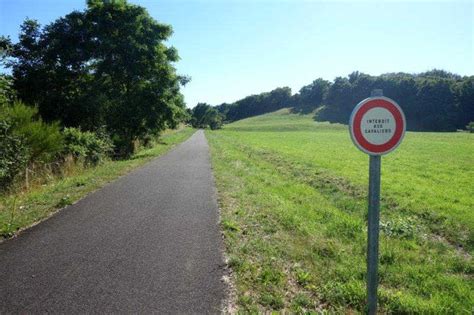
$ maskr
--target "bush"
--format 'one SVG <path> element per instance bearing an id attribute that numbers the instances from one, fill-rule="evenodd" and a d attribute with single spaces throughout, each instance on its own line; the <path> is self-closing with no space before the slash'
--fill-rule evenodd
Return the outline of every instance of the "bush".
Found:
<path id="1" fill-rule="evenodd" d="M 22 140 L 27 149 L 28 155 L 28 163 L 41 162 L 47 162 L 53 160 L 63 148 L 63 138 L 58 123 L 53 123 L 49 124 L 42 121 L 38 115 L 38 111 L 35 107 L 30 107 L 16 100 L 12 105 L 0 106 L 0 120 L 8 123 L 11 127 L 11 133 Z"/>
<path id="2" fill-rule="evenodd" d="M 13 81 L 11 77 L 7 75 L 3 74 L 0 74 L 0 106 L 4 106 L 9 103 L 13 102 L 13 101 L 16 96 L 15 90 L 13 88 Z"/>
<path id="3" fill-rule="evenodd" d="M 25 169 L 28 159 L 27 148 L 22 141 L 21 138 L 12 134 L 11 126 L 6 120 L 0 120 L 0 190 L 3 191 L 10 185 L 18 174 Z"/>
<path id="4" fill-rule="evenodd" d="M 70 154 L 76 159 L 83 159 L 85 164 L 96 165 L 105 160 L 113 151 L 113 144 L 109 137 L 104 133 L 95 133 L 87 131 L 82 131 L 76 128 L 65 128 L 63 133 L 65 138 L 65 144 L 63 152 L 64 156 Z"/>
<path id="5" fill-rule="evenodd" d="M 474 121 L 472 122 L 470 122 L 466 127 L 466 128 L 470 133 L 474 133 Z"/>
<path id="6" fill-rule="evenodd" d="M 217 118 L 211 121 L 210 121 L 209 125 L 211 129 L 212 130 L 221 129 L 222 127 L 222 119 L 219 117 L 217 117 Z"/>

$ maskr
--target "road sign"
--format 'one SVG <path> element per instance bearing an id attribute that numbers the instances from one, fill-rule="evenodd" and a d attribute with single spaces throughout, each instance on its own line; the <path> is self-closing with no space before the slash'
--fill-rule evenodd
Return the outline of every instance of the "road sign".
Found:
<path id="1" fill-rule="evenodd" d="M 403 112 L 396 102 L 386 97 L 370 97 L 360 102 L 354 109 L 351 115 L 350 122 L 350 132 L 352 140 L 357 147 L 364 152 L 370 155 L 382 155 L 388 153 L 396 148 L 400 143 L 404 137 L 406 126 L 405 118 Z"/>
<path id="2" fill-rule="evenodd" d="M 396 148 L 400 143 L 404 137 L 406 126 L 405 118 L 403 112 L 396 102 L 383 96 L 383 90 L 374 90 L 371 97 L 360 102 L 354 109 L 351 115 L 349 128 L 352 140 L 357 147 L 364 152 L 370 155 L 369 166 L 368 225 L 367 262 L 367 298 L 368 314 L 377 314 L 378 259 L 379 243 L 380 190 L 381 155 L 388 153 Z"/>

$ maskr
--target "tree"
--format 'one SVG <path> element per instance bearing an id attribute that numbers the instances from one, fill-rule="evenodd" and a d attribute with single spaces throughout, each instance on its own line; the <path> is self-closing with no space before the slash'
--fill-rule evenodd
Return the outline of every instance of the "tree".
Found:
<path id="1" fill-rule="evenodd" d="M 269 92 L 262 93 L 257 95 L 251 95 L 239 100 L 232 104 L 219 107 L 221 111 L 226 113 L 226 121 L 233 121 L 270 112 L 272 112 L 285 107 L 293 107 L 291 92 L 290 87 L 283 87 L 281 88 L 277 88 Z"/>
<path id="2" fill-rule="evenodd" d="M 467 129 L 470 133 L 474 133 L 474 121 L 472 122 L 471 122 L 467 125 L 466 126 L 466 131 Z"/>
<path id="3" fill-rule="evenodd" d="M 352 88 L 351 84 L 347 78 L 337 77 L 329 89 L 327 95 L 325 102 L 324 102 L 326 106 L 317 114 L 316 119 L 319 120 L 328 120 L 332 122 L 347 123 L 352 109 L 355 104 L 353 104 L 352 95 Z"/>
<path id="4" fill-rule="evenodd" d="M 459 108 L 459 116 L 458 121 L 457 128 L 462 128 L 470 122 L 474 121 L 474 75 L 469 77 L 465 77 L 463 81 L 459 83 L 457 90 L 457 101 Z"/>
<path id="5" fill-rule="evenodd" d="M 16 97 L 16 93 L 12 87 L 13 85 L 12 78 L 9 76 L 2 74 L 0 74 L 0 107 L 5 106 L 10 103 L 14 101 Z"/>
<path id="6" fill-rule="evenodd" d="M 85 130 L 92 130 L 104 126 L 125 148 L 126 154 L 131 148 L 130 144 L 133 140 L 175 125 L 186 116 L 184 101 L 179 87 L 187 82 L 188 78 L 177 75 L 173 63 L 179 60 L 176 48 L 168 47 L 163 43 L 173 34 L 171 26 L 159 23 L 152 18 L 143 7 L 130 4 L 124 0 L 89 0 L 85 11 L 75 11 L 42 28 L 35 20 L 27 20 L 22 24 L 19 43 L 13 45 L 4 39 L 2 46 L 11 46 L 9 64 L 13 70 L 14 82 L 20 98 L 31 104 L 38 104 L 40 113 L 46 121 L 59 120 L 66 126 L 80 127 Z"/>
<path id="7" fill-rule="evenodd" d="M 372 89 L 382 89 L 385 96 L 392 98 L 401 106 L 405 114 L 407 122 L 407 129 L 423 131 L 452 131 L 463 128 L 470 121 L 474 120 L 474 77 L 464 77 L 441 70 L 433 70 L 419 74 L 395 73 L 384 74 L 379 76 L 372 76 L 358 72 L 350 73 L 347 78 L 337 77 L 328 90 L 327 96 L 323 102 L 325 106 L 316 114 L 315 119 L 348 124 L 350 114 L 357 103 L 370 96 Z"/>
<path id="8" fill-rule="evenodd" d="M 223 119 L 221 114 L 219 113 L 217 109 L 205 103 L 199 103 L 192 109 L 192 117 L 191 122 L 194 128 L 205 128 L 210 127 L 212 130 L 221 128 Z"/>
<path id="9" fill-rule="evenodd" d="M 456 131 L 456 117 L 455 96 L 453 92 L 451 82 L 445 79 L 423 79 L 418 82 L 417 102 L 416 115 L 421 130 L 436 131 Z"/>
<path id="10" fill-rule="evenodd" d="M 302 87 L 296 97 L 294 112 L 308 113 L 321 106 L 328 92 L 331 83 L 321 78 L 318 78 L 308 85 Z"/>

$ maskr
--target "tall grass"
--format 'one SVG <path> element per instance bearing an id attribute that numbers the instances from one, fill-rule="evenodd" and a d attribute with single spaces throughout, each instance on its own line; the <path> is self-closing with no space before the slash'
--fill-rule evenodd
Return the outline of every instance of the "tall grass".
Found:
<path id="1" fill-rule="evenodd" d="M 66 158 L 62 163 L 34 165 L 28 169 L 28 182 L 25 176 L 20 177 L 13 187 L 9 190 L 0 194 L 0 237 L 10 237 L 27 227 L 49 216 L 58 210 L 76 201 L 107 183 L 137 167 L 166 152 L 175 145 L 187 139 L 195 130 L 188 128 L 184 128 L 179 130 L 166 132 L 151 148 L 141 150 L 128 160 L 106 160 L 102 164 L 87 167 L 83 162 L 72 157 Z"/>

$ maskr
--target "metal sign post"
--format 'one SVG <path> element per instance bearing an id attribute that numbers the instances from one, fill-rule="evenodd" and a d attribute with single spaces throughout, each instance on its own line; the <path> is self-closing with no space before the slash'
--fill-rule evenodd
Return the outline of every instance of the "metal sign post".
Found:
<path id="1" fill-rule="evenodd" d="M 395 149 L 401 142 L 405 133 L 406 125 L 404 114 L 400 107 L 392 100 L 383 96 L 382 90 L 373 90 L 370 98 L 364 100 L 355 107 L 351 115 L 349 128 L 352 140 L 357 147 L 362 151 L 370 155 L 369 168 L 368 222 L 367 270 L 367 297 L 368 315 L 376 314 L 377 308 L 378 266 L 379 238 L 380 196 L 381 164 L 381 155 L 388 153 Z"/>
<path id="2" fill-rule="evenodd" d="M 379 236 L 379 224 L 380 202 L 380 184 L 381 162 L 381 155 L 371 155 L 369 165 L 369 195 L 368 218 L 368 228 L 367 273 L 367 284 L 368 306 L 368 314 L 376 314 L 377 306 L 378 269 Z"/>

